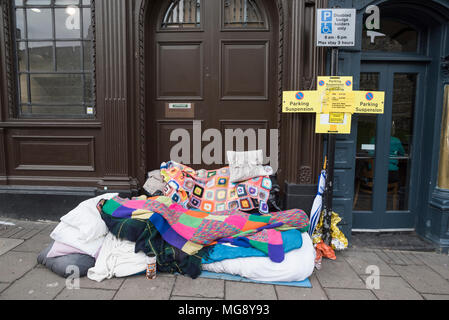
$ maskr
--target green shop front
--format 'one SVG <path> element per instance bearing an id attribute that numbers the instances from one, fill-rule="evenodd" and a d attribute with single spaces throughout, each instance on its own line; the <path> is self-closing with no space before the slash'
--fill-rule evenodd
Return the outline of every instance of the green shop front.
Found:
<path id="1" fill-rule="evenodd" d="M 334 202 L 334 209 L 344 217 L 345 231 L 349 235 L 349 230 L 366 232 L 379 231 L 413 231 L 443 247 L 449 246 L 449 237 L 448 142 L 448 114 L 449 70 L 448 66 L 449 52 L 449 1 L 329 1 L 329 7 L 355 8 L 357 12 L 356 47 L 341 48 L 339 60 L 339 75 L 354 75 L 354 90 L 385 91 L 385 112 L 381 115 L 358 114 L 353 116 L 351 135 L 339 135 L 337 139 Z"/>

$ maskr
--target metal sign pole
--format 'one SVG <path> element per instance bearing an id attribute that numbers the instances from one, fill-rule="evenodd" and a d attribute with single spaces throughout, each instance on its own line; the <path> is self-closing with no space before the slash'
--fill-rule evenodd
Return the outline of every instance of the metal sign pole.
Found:
<path id="1" fill-rule="evenodd" d="M 327 245 L 331 245 L 331 236 L 330 231 L 331 221 L 333 209 L 333 191 L 334 169 L 335 156 L 336 136 L 335 134 L 328 134 L 327 153 L 327 163 L 326 168 L 327 172 L 326 176 L 325 197 L 324 207 L 323 228 L 323 240 Z M 331 76 L 338 76 L 338 66 L 339 48 L 333 46 L 331 56 Z"/>

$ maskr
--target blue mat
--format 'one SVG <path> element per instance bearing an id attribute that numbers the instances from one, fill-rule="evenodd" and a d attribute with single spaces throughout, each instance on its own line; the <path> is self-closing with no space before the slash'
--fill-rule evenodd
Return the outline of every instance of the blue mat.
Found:
<path id="1" fill-rule="evenodd" d="M 309 288 L 313 288 L 309 279 L 303 280 L 305 281 L 285 282 L 274 282 L 258 281 L 245 278 L 237 275 L 233 275 L 224 273 L 218 273 L 206 271 L 202 271 L 201 275 L 198 277 L 205 278 L 216 279 L 236 281 L 243 282 L 251 282 L 255 283 L 268 284 L 288 286 L 302 287 Z"/>

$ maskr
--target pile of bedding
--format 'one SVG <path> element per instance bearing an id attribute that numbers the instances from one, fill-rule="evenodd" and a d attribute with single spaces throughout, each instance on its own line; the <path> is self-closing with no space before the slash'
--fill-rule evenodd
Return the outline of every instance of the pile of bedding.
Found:
<path id="1" fill-rule="evenodd" d="M 55 241 L 39 255 L 38 261 L 65 278 L 71 274 L 71 266 L 77 266 L 79 275 L 97 281 L 143 273 L 146 268 L 148 254 L 156 255 L 158 272 L 179 273 L 196 279 L 203 270 L 238 275 L 257 281 L 302 281 L 309 277 L 314 269 L 315 251 L 308 232 L 309 222 L 307 214 L 299 209 L 270 211 L 268 203 L 273 182 L 266 173 L 272 173 L 271 168 L 261 165 L 260 152 L 245 158 L 233 153 L 229 154 L 230 166 L 214 170 L 196 170 L 172 161 L 162 164 L 160 170 L 150 171 L 143 196 L 129 198 L 120 196 L 116 193 L 108 193 L 85 201 L 63 217 L 50 236 Z"/>

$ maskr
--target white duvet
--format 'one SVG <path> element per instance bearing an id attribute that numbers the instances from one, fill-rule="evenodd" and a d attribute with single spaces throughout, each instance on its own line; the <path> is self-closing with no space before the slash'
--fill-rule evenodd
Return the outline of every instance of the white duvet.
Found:
<path id="1" fill-rule="evenodd" d="M 303 243 L 301 248 L 293 250 L 285 254 L 285 259 L 280 263 L 272 262 L 269 257 L 249 257 L 232 259 L 228 259 L 217 262 L 202 265 L 203 270 L 219 273 L 226 273 L 235 275 L 239 275 L 246 278 L 258 281 L 280 281 L 284 282 L 301 281 L 305 280 L 312 274 L 314 269 L 315 251 L 312 241 L 308 233 L 304 232 L 302 235 Z"/>
<path id="2" fill-rule="evenodd" d="M 117 193 L 107 193 L 81 202 L 78 206 L 59 219 L 62 221 L 57 226 L 49 236 L 54 240 L 66 244 L 95 257 L 102 245 L 105 237 L 109 231 L 96 207 L 96 206 L 101 199 L 106 199 L 108 200 L 119 194 Z"/>

